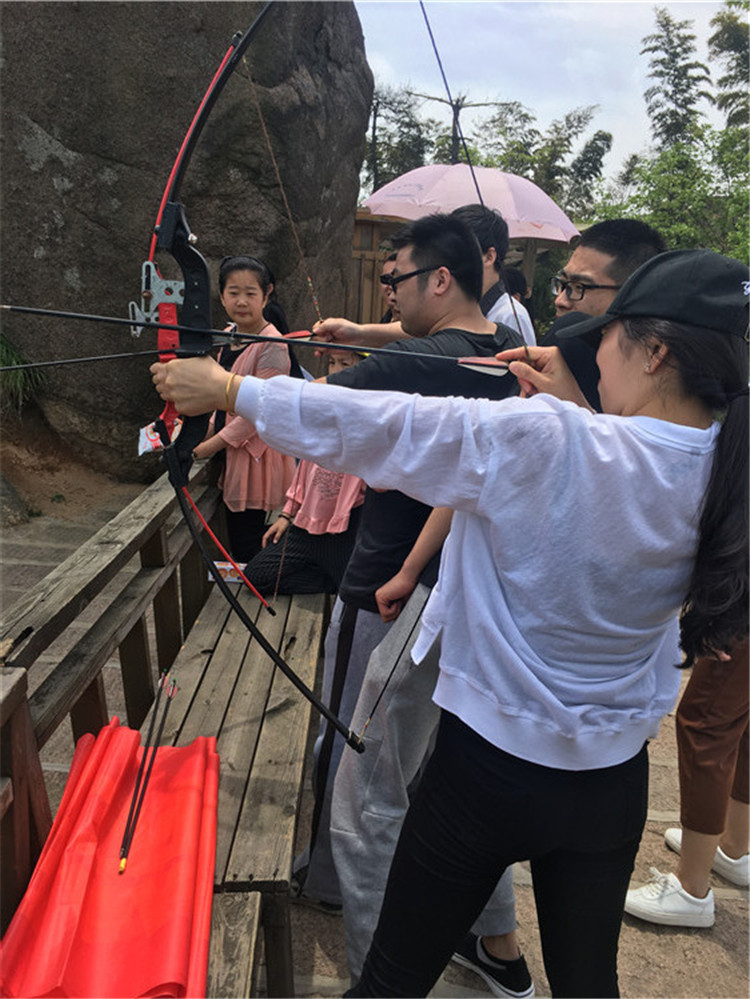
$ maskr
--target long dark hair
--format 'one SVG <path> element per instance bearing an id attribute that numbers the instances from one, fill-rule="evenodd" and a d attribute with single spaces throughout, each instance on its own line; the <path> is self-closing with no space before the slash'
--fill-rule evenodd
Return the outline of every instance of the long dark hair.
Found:
<path id="1" fill-rule="evenodd" d="M 650 344 L 660 342 L 670 348 L 664 362 L 676 369 L 684 395 L 696 397 L 716 413 L 721 422 L 712 469 L 701 512 L 698 545 L 690 581 L 680 616 L 681 643 L 687 667 L 692 665 L 697 657 L 721 650 L 729 652 L 733 644 L 748 633 L 748 445 L 748 342 L 739 336 L 660 319 L 630 318 L 622 321 L 629 340 Z"/>

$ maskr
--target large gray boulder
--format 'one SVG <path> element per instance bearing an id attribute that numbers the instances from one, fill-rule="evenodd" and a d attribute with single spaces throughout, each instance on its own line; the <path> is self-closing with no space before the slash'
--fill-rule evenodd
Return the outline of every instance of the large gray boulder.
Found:
<path id="1" fill-rule="evenodd" d="M 2 297 L 5 302 L 126 317 L 128 301 L 139 299 L 140 269 L 170 167 L 199 102 L 235 31 L 244 31 L 263 6 L 258 3 L 22 2 L 2 4 Z M 219 259 L 233 253 L 250 253 L 265 258 L 277 276 L 277 292 L 293 328 L 309 328 L 316 317 L 306 278 L 311 276 L 323 314 L 340 314 L 345 304 L 354 217 L 372 84 L 356 10 L 350 2 L 274 3 L 246 54 L 304 256 L 297 249 L 243 65 L 235 73 L 214 108 L 186 174 L 179 197 L 215 279 Z M 148 377 L 148 358 L 52 368 L 40 404 L 53 429 L 77 446 L 84 460 L 122 478 L 146 479 L 156 472 L 155 462 L 135 458 L 137 428 L 155 418 L 160 408 Z M 155 346 L 152 333 L 134 342 L 126 328 L 5 315 L 2 332 L 28 360 L 113 353 Z M 213 325 L 223 326 L 224 317 L 216 298 Z M 174 266 L 161 261 L 166 276 L 178 276 Z"/>

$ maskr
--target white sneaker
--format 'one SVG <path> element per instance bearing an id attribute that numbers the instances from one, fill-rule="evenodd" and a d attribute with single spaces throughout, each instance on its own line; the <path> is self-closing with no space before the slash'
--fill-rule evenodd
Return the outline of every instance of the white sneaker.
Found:
<path id="1" fill-rule="evenodd" d="M 734 859 L 725 854 L 721 847 L 717 848 L 712 864 L 712 870 L 734 884 L 743 887 L 750 885 L 750 854 L 746 854 L 738 859 Z M 682 833 L 682 828 L 671 828 L 666 830 L 664 838 L 667 846 L 676 853 L 681 853 Z"/>
<path id="2" fill-rule="evenodd" d="M 697 898 L 686 892 L 674 874 L 663 874 L 651 866 L 652 880 L 641 888 L 629 890 L 626 895 L 625 912 L 638 918 L 654 923 L 665 925 L 707 928 L 714 925 L 714 897 L 711 889 L 705 898 Z"/>

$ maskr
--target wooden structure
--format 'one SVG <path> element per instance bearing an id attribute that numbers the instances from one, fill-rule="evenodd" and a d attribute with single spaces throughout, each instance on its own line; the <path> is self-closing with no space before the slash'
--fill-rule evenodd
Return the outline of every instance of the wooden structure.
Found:
<path id="1" fill-rule="evenodd" d="M 403 220 L 374 217 L 367 210 L 357 209 L 352 246 L 352 266 L 348 288 L 346 315 L 348 319 L 360 323 L 378 322 L 385 311 L 385 307 L 378 278 L 384 261 L 390 252 L 387 243 L 388 238 L 405 224 Z"/>
<path id="2" fill-rule="evenodd" d="M 309 704 L 273 666 L 212 586 L 185 524 L 177 517 L 174 493 L 163 476 L 4 614 L 1 628 L 0 719 L 2 746 L 0 793 L 3 931 L 17 907 L 52 822 L 38 751 L 68 717 L 75 737 L 97 731 L 110 721 L 102 671 L 105 664 L 119 654 L 127 724 L 145 730 L 154 698 L 156 674 L 171 668 L 179 686 L 162 743 L 187 744 L 198 735 L 216 735 L 220 757 L 218 834 L 208 996 L 249 996 L 253 988 L 257 932 L 264 930 L 268 995 L 293 996 L 290 927 L 288 905 L 294 838 L 311 710 Z M 274 618 L 250 595 L 241 597 L 250 613 L 263 616 L 262 631 L 309 686 L 314 685 L 329 598 L 319 595 L 279 599 Z M 37 660 L 96 599 L 98 617 L 47 672 L 41 684 L 33 682 Z M 219 510 L 219 493 L 198 474 L 190 485 L 203 515 L 211 521 Z M 150 630 L 155 630 L 156 662 L 152 662 Z"/>

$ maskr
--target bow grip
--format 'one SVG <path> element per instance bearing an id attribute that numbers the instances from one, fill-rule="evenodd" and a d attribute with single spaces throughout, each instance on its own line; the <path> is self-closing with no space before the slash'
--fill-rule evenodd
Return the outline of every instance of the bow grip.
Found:
<path id="1" fill-rule="evenodd" d="M 196 238 L 190 231 L 183 206 L 175 202 L 166 202 L 157 231 L 157 249 L 164 250 L 170 253 L 181 269 L 184 281 L 184 297 L 181 307 L 181 325 L 190 328 L 180 334 L 178 356 L 194 356 L 208 354 L 213 346 L 210 334 L 197 332 L 197 328 L 207 330 L 211 328 L 211 295 L 209 271 L 205 260 L 195 247 Z"/>

